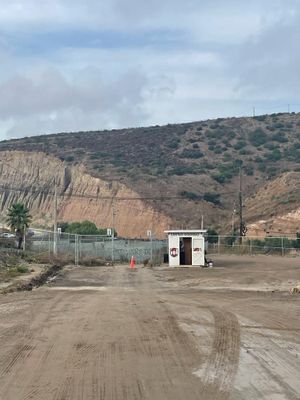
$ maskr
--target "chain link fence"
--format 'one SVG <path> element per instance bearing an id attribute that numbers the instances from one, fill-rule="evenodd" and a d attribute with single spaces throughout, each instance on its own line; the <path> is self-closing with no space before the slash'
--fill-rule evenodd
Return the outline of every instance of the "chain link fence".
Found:
<path id="1" fill-rule="evenodd" d="M 26 246 L 27 250 L 37 253 L 48 253 L 50 257 L 56 254 L 65 256 L 73 260 L 75 264 L 79 264 L 83 260 L 90 258 L 99 259 L 111 262 L 129 263 L 133 255 L 138 263 L 147 262 L 151 262 L 154 264 L 160 264 L 163 260 L 164 254 L 168 252 L 166 240 L 158 240 L 150 239 L 146 240 L 138 239 L 130 239 L 114 238 L 106 236 L 94 235 L 79 235 L 64 233 L 56 233 L 44 231 L 36 231 L 34 235 L 27 242 Z"/>
<path id="2" fill-rule="evenodd" d="M 69 262 L 77 265 L 91 259 L 107 262 L 118 263 L 129 263 L 132 256 L 134 256 L 137 263 L 152 263 L 155 265 L 168 261 L 168 247 L 167 240 L 144 239 L 127 239 L 96 235 L 78 235 L 66 233 L 55 233 L 50 231 L 40 230 L 35 230 L 33 235 L 26 237 L 25 244 L 25 248 L 27 252 L 42 256 L 46 260 L 51 260 L 56 257 L 63 257 L 69 260 Z M 240 237 L 232 235 L 222 236 L 206 236 L 206 251 L 208 255 L 221 254 L 270 254 L 283 256 L 288 255 L 300 255 L 300 237 L 268 237 L 264 238 L 250 237 Z M 15 239 L 11 238 L 0 238 L 0 251 L 16 251 L 17 244 Z"/>
<path id="3" fill-rule="evenodd" d="M 243 237 L 232 235 L 222 236 L 207 236 L 207 252 L 211 254 L 268 254 L 279 255 L 283 256 L 288 255 L 300 255 L 300 237 L 290 237 L 286 236 L 258 238 L 259 237 L 248 237 L 250 236 Z"/>

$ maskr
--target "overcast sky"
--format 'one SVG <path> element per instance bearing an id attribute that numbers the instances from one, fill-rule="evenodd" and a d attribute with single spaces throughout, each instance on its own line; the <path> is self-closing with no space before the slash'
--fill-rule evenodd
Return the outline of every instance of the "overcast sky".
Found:
<path id="1" fill-rule="evenodd" d="M 289 103 L 292 111 L 300 111 L 300 0 L 294 0 L 128 0 L 0 0 L 0 139 L 46 133 L 161 124 L 230 116 L 250 115 L 254 104 L 258 113 L 286 111 Z"/>

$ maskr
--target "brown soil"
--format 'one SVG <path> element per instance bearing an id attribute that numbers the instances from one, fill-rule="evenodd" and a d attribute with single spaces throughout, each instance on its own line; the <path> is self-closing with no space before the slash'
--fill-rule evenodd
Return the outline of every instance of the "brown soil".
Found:
<path id="1" fill-rule="evenodd" d="M 0 298 L 0 400 L 37 399 L 41 400 L 140 399 L 185 399 L 224 400 L 253 399 L 292 400 L 299 399 L 300 387 L 299 373 L 300 367 L 300 295 L 290 295 L 287 289 L 300 281 L 298 260 L 272 257 L 223 257 L 218 256 L 214 269 L 182 268 L 178 269 L 156 268 L 152 269 L 140 268 L 132 272 L 126 267 L 86 267 L 72 268 L 50 284 L 30 292 L 13 293 Z"/>

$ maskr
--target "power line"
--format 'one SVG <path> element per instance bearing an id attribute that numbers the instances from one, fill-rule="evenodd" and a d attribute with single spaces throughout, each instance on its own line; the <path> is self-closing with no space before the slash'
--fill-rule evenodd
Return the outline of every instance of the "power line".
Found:
<path id="1" fill-rule="evenodd" d="M 110 200 L 123 201 L 127 201 L 134 200 L 132 201 L 143 200 L 169 200 L 176 199 L 187 200 L 191 200 L 180 196 L 156 196 L 142 197 L 134 196 L 130 197 L 130 196 L 126 197 L 108 196 L 98 196 L 92 195 L 76 194 L 72 193 L 66 194 L 58 193 L 57 195 L 58 197 L 69 198 L 75 197 L 78 198 L 85 198 L 99 200 Z M 50 191 L 46 191 L 27 189 L 23 189 L 5 186 L 0 186 L 0 190 L 4 191 L 21 192 L 35 194 L 41 194 L 55 196 L 55 192 Z"/>
<path id="2" fill-rule="evenodd" d="M 57 193 L 57 197 L 70 198 L 74 197 L 79 198 L 85 198 L 99 200 L 107 200 L 126 201 L 151 200 L 156 201 L 175 200 L 173 199 L 190 201 L 193 200 L 186 197 L 180 196 L 128 196 L 124 197 L 110 196 L 100 196 L 80 194 L 68 193 Z M 35 194 L 41 194 L 55 196 L 55 191 L 47 191 L 36 189 L 37 190 L 31 189 L 27 189 L 29 188 L 24 189 L 8 186 L 0 186 L 0 191 L 4 191 L 21 192 Z M 235 192 L 222 192 L 217 194 L 223 195 L 234 194 Z"/>

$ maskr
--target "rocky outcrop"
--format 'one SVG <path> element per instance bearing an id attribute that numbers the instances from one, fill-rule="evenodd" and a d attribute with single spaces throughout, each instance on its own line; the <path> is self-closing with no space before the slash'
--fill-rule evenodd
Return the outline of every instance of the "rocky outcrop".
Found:
<path id="1" fill-rule="evenodd" d="M 49 226 L 53 225 L 54 195 L 54 187 L 56 181 L 58 190 L 58 220 L 67 222 L 90 220 L 100 227 L 109 227 L 114 226 L 120 236 L 131 238 L 146 236 L 146 231 L 151 229 L 157 238 L 165 237 L 163 232 L 172 224 L 171 219 L 144 202 L 138 194 L 119 182 L 113 181 L 106 181 L 93 177 L 85 172 L 84 166 L 68 166 L 60 160 L 52 156 L 48 156 L 44 153 L 15 151 L 0 152 L 0 208 L 3 219 L 7 209 L 14 202 L 19 201 L 25 203 L 31 211 L 35 224 Z"/>

